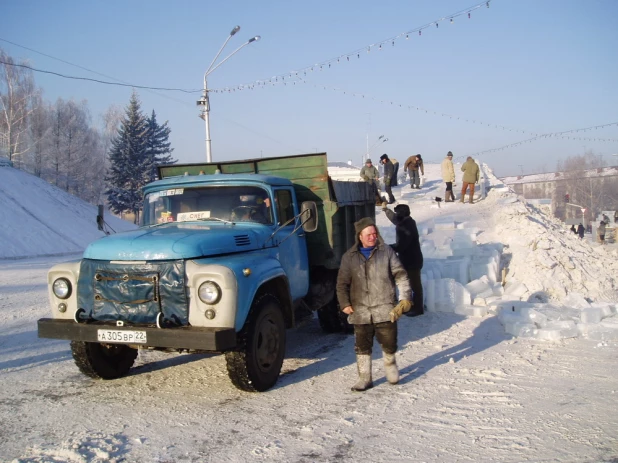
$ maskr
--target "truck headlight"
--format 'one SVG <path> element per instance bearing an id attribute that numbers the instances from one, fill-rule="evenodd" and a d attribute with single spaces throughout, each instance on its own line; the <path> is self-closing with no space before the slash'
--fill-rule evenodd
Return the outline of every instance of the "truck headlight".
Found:
<path id="1" fill-rule="evenodd" d="M 219 286 L 215 283 L 211 281 L 206 281 L 199 286 L 198 291 L 198 295 L 201 301 L 207 304 L 216 304 L 220 300 L 221 296 L 221 290 Z"/>
<path id="2" fill-rule="evenodd" d="M 61 299 L 67 299 L 71 294 L 72 287 L 70 282 L 65 278 L 59 278 L 54 281 L 52 286 L 53 292 L 55 296 Z"/>

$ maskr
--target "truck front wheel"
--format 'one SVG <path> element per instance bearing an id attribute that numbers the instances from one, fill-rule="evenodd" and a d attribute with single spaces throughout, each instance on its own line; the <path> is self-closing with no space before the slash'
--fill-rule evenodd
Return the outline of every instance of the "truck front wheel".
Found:
<path id="1" fill-rule="evenodd" d="M 75 362 L 81 372 L 90 377 L 97 379 L 115 379 L 126 375 L 136 359 L 138 353 L 137 349 L 132 348 L 126 345 L 118 344 L 105 344 L 77 341 L 71 341 L 71 351 Z"/>
<path id="2" fill-rule="evenodd" d="M 252 392 L 262 392 L 272 387 L 276 382 L 280 374 L 285 352 L 285 325 L 280 303 L 277 298 L 270 294 L 264 294 L 257 297 L 253 304 L 248 320 L 238 336 L 238 349 L 225 353 L 228 374 L 233 384 L 241 390 Z"/>

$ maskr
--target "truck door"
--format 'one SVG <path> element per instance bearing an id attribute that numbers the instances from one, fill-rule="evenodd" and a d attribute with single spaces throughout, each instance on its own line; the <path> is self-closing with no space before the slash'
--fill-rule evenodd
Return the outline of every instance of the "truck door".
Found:
<path id="1" fill-rule="evenodd" d="M 293 233 L 297 221 L 292 220 L 289 224 L 281 228 L 274 237 L 276 243 L 279 243 L 279 259 L 285 272 L 288 277 L 291 293 L 293 300 L 297 299 L 306 295 L 308 290 L 309 280 L 308 259 L 305 232 L 301 229 Z M 279 226 L 285 223 L 299 213 L 298 207 L 293 200 L 294 197 L 291 188 L 278 188 L 274 190 L 275 200 L 276 219 Z"/>

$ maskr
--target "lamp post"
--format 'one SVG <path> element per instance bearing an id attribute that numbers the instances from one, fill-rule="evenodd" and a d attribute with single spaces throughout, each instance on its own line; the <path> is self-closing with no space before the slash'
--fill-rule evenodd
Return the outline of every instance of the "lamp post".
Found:
<path id="1" fill-rule="evenodd" d="M 203 83 L 203 94 L 201 99 L 197 101 L 197 106 L 203 106 L 201 113 L 199 115 L 205 122 L 205 129 L 206 135 L 205 139 L 206 153 L 206 160 L 208 163 L 212 162 L 210 128 L 209 115 L 210 107 L 207 83 L 207 77 L 215 70 L 240 50 L 251 43 L 259 40 L 261 36 L 254 36 L 231 53 L 216 65 L 214 64 L 218 58 L 230 39 L 240 30 L 240 26 L 235 26 L 232 30 L 227 38 L 212 61 L 210 65 L 204 74 Z"/>

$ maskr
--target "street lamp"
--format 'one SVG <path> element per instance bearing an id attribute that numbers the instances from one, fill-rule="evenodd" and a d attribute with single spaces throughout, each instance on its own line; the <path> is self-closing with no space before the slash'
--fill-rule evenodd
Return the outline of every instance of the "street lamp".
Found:
<path id="1" fill-rule="evenodd" d="M 203 94 L 201 99 L 197 101 L 197 106 L 204 106 L 199 116 L 205 121 L 205 126 L 206 136 L 205 140 L 206 152 L 206 159 L 208 163 L 212 162 L 211 147 L 210 128 L 209 117 L 210 107 L 207 83 L 207 77 L 214 71 L 231 57 L 243 48 L 251 43 L 259 40 L 261 36 L 254 36 L 231 53 L 215 66 L 215 63 L 218 58 L 230 39 L 240 30 L 240 26 L 236 25 L 231 31 L 229 35 L 204 74 L 203 85 Z"/>
<path id="2" fill-rule="evenodd" d="M 386 136 L 382 135 L 380 136 L 379 136 L 375 143 L 370 147 L 367 149 L 366 158 L 369 158 L 369 156 L 372 150 L 377 147 L 380 143 L 384 143 L 388 141 L 388 140 L 389 139 L 384 137 Z"/>

